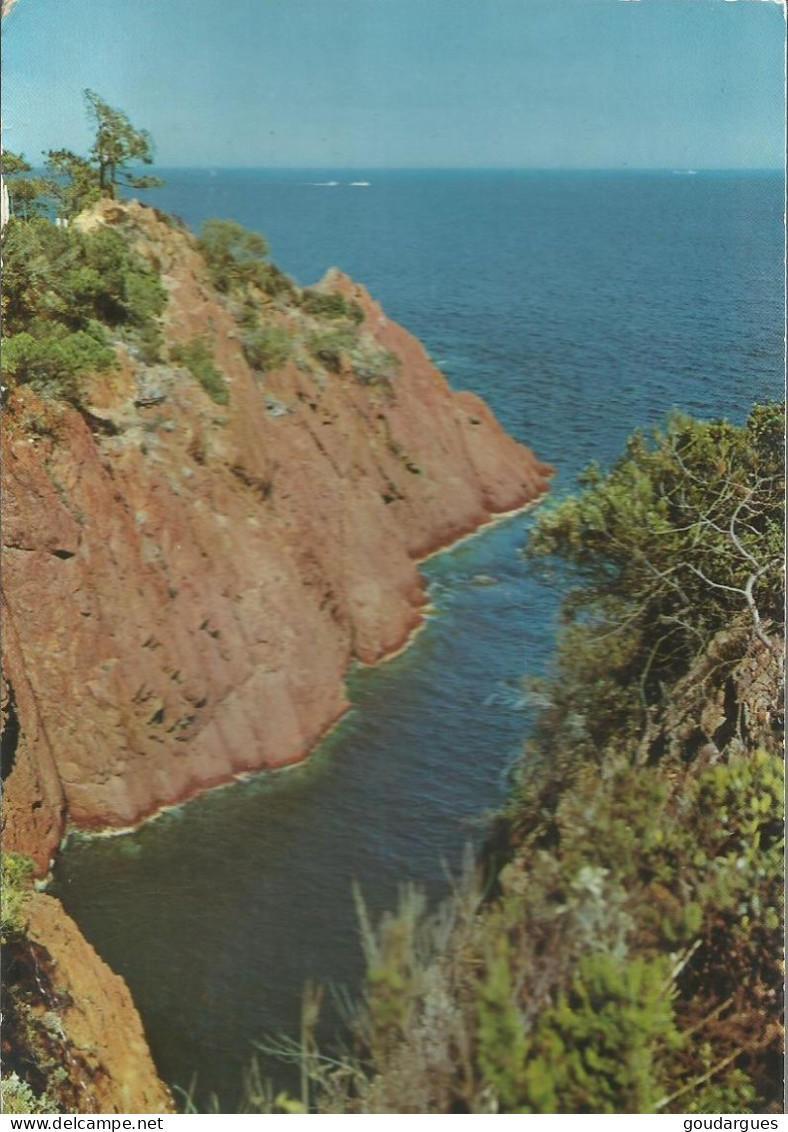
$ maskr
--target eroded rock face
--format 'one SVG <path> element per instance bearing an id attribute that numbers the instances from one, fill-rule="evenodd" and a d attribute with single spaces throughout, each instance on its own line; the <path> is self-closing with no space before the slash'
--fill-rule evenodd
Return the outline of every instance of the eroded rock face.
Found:
<path id="1" fill-rule="evenodd" d="M 686 676 L 676 684 L 671 695 L 646 732 L 644 750 L 650 762 L 670 758 L 677 762 L 695 760 L 695 771 L 720 760 L 724 755 L 751 753 L 759 750 L 773 751 L 784 735 L 784 690 L 785 650 L 784 641 L 774 634 L 757 636 L 753 631 L 752 621 L 746 616 L 738 616 L 714 636 L 707 647 L 696 659 Z"/>
<path id="2" fill-rule="evenodd" d="M 43 949 L 38 980 L 50 1003 L 39 1025 L 49 1025 L 60 1068 L 67 1077 L 60 1091 L 68 1091 L 69 1111 L 101 1113 L 166 1113 L 175 1111 L 170 1093 L 157 1076 L 138 1015 L 125 982 L 102 961 L 55 898 L 35 892 L 26 906 L 28 947 Z"/>
<path id="3" fill-rule="evenodd" d="M 414 337 L 386 317 L 363 289 L 334 272 L 321 285 L 357 301 L 364 311 L 364 340 L 393 360 L 392 372 L 379 381 L 346 362 L 329 369 L 298 354 L 265 377 L 248 367 L 231 305 L 212 288 L 193 239 L 139 206 L 104 203 L 84 224 L 117 224 L 160 269 L 170 296 L 165 331 L 168 347 L 204 335 L 227 382 L 229 405 L 215 404 L 186 369 L 169 362 L 147 367 L 119 346 L 119 369 L 92 381 L 86 412 L 46 405 L 28 387 L 14 391 L 5 414 L 3 559 L 6 713 L 15 726 L 6 777 L 6 846 L 31 855 L 44 870 L 67 822 L 84 829 L 126 826 L 240 772 L 281 766 L 302 758 L 347 707 L 343 679 L 352 660 L 371 663 L 400 647 L 420 621 L 425 598 L 417 560 L 501 513 L 536 499 L 546 490 L 550 470 L 505 434 L 479 398 L 453 393 Z M 304 315 L 272 304 L 265 319 L 298 339 L 311 331 Z"/>

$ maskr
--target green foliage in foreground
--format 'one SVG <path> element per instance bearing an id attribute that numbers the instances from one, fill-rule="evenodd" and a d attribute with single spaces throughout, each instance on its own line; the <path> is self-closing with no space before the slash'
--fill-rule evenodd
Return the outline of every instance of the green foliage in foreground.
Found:
<path id="1" fill-rule="evenodd" d="M 300 1061 L 306 1084 L 300 1101 L 318 1112 L 530 1113 L 775 1112 L 781 1109 L 783 834 L 781 607 L 778 565 L 782 523 L 782 411 L 774 406 L 757 408 L 744 428 L 674 417 L 651 440 L 637 434 L 611 473 L 587 472 L 578 495 L 542 510 L 528 552 L 570 579 L 556 675 L 539 689 L 543 711 L 504 819 L 490 896 L 484 896 L 471 873 L 436 913 L 412 890 L 374 932 L 361 912 L 369 975 L 350 1054 L 321 1059 L 310 1030 L 289 1054 Z"/>
<path id="2" fill-rule="evenodd" d="M 643 1113 L 653 1111 L 661 1094 L 655 1051 L 677 1045 L 679 1036 L 665 987 L 670 978 L 668 962 L 634 957 L 621 958 L 609 952 L 593 952 L 582 957 L 568 987 L 559 991 L 555 1004 L 545 1009 L 532 1033 L 526 1036 L 511 982 L 515 961 L 510 954 L 492 965 L 481 990 L 478 1011 L 479 1068 L 481 1076 L 492 1088 L 505 1111 L 546 1113 L 594 1111 Z"/>
<path id="3" fill-rule="evenodd" d="M 0 1112 L 7 1115 L 32 1114 L 46 1113 L 52 1111 L 50 1107 L 42 1103 L 41 1099 L 35 1096 L 29 1084 L 20 1078 L 16 1073 L 4 1074 L 0 1081 Z"/>
<path id="4" fill-rule="evenodd" d="M 110 369 L 115 363 L 113 340 L 122 340 L 150 361 L 157 357 L 160 341 L 158 318 L 166 304 L 166 294 L 156 273 L 130 246 L 121 234 L 103 227 L 87 234 L 73 228 L 57 228 L 44 218 L 28 220 L 11 219 L 5 231 L 3 245 L 4 288 L 2 302 L 3 324 L 2 374 L 5 384 L 30 384 L 40 391 L 76 403 L 80 402 L 83 378 Z"/>
<path id="5" fill-rule="evenodd" d="M 649 713 L 660 702 L 662 685 L 682 677 L 718 631 L 743 616 L 750 631 L 771 651 L 763 626 L 781 624 L 783 604 L 783 410 L 776 406 L 755 407 L 746 426 L 740 429 L 726 422 L 701 423 L 675 413 L 653 439 L 637 432 L 628 443 L 627 451 L 607 476 L 592 466 L 580 480 L 581 493 L 542 511 L 528 549 L 529 558 L 563 574 L 571 587 L 563 606 L 565 628 L 558 646 L 564 700 L 571 698 L 576 741 L 588 754 L 626 727 L 628 740 L 637 732 L 645 742 L 650 736 Z M 552 728 L 556 714 L 546 717 Z"/>

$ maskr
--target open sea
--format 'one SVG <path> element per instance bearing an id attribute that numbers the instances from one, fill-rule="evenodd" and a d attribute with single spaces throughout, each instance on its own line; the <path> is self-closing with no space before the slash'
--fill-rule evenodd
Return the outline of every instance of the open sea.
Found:
<path id="1" fill-rule="evenodd" d="M 412 880 L 438 900 L 470 845 L 479 847 L 490 812 L 499 805 L 533 719 L 519 682 L 550 665 L 559 594 L 527 572 L 520 556 L 531 520 L 521 515 L 460 544 L 425 564 L 437 613 L 406 653 L 374 669 L 358 669 L 349 678 L 354 710 L 304 765 L 215 791 L 129 834 L 108 839 L 72 839 L 57 866 L 54 888 L 96 949 L 129 983 L 163 1079 L 194 1093 L 203 1109 L 215 1093 L 221 1111 L 234 1111 L 255 1042 L 298 1033 L 302 985 L 308 980 L 328 986 L 325 1039 L 340 1030 L 341 1004 L 357 993 L 362 964 L 351 885 L 356 881 L 374 915 L 395 905 L 399 886 Z M 661 421 L 672 408 L 742 423 L 754 401 L 783 397 L 783 179 L 781 173 L 637 173 L 176 170 L 147 200 L 182 217 L 195 230 L 208 217 L 232 218 L 265 235 L 277 264 L 306 286 L 336 265 L 368 287 L 389 314 L 421 338 L 454 387 L 482 394 L 508 431 L 558 468 L 554 491 L 564 493 L 591 459 L 609 467 L 632 429 Z M 261 1054 L 263 1070 L 279 1087 L 291 1084 L 293 1070 Z M 479 574 L 491 575 L 496 585 L 475 585 Z"/>

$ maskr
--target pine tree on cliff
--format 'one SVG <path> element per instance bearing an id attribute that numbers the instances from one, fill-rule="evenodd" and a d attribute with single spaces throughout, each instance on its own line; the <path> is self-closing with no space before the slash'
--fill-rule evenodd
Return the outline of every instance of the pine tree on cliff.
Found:
<path id="1" fill-rule="evenodd" d="M 66 149 L 52 150 L 46 154 L 48 167 L 59 182 L 58 198 L 63 213 L 70 216 L 101 198 L 117 199 L 120 187 L 140 189 L 160 187 L 163 183 L 158 177 L 134 175 L 129 167 L 136 163 L 151 165 L 153 161 L 153 147 L 149 132 L 134 128 L 125 113 L 112 107 L 91 90 L 85 90 L 85 96 L 88 113 L 95 126 L 96 133 L 88 158 L 83 158 Z"/>

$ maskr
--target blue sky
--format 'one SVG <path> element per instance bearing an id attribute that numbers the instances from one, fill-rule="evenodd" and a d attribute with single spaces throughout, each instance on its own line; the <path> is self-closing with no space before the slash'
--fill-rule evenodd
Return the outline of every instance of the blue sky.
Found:
<path id="1" fill-rule="evenodd" d="M 88 86 L 153 134 L 161 166 L 420 167 L 709 168 L 782 166 L 784 148 L 782 107 L 784 21 L 781 6 L 767 0 L 241 0 L 20 0 L 3 25 L 4 144 L 36 161 L 42 149 L 64 145 L 84 153 L 90 140 L 81 93 Z"/>

